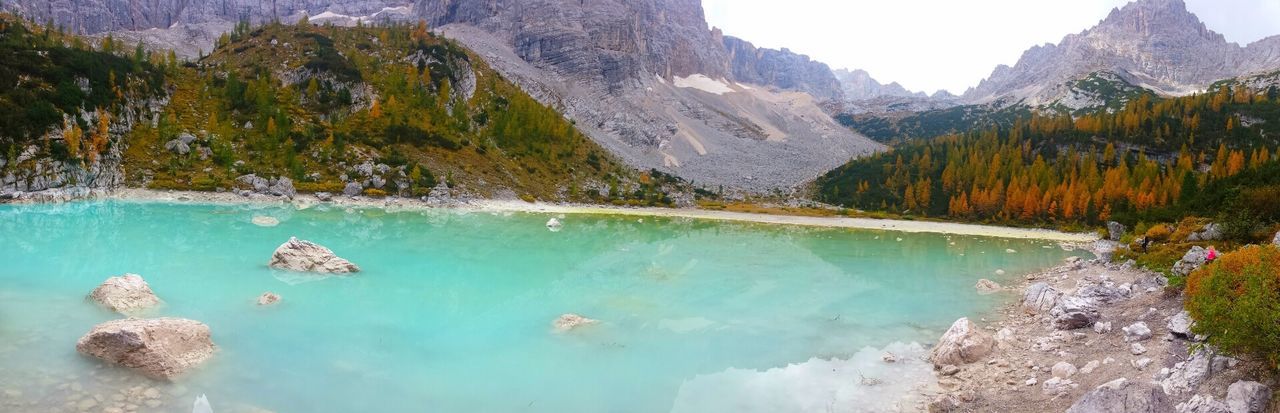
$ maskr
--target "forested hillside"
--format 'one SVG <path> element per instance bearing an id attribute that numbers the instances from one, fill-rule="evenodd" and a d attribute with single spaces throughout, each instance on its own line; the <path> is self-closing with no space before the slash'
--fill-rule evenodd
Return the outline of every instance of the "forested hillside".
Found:
<path id="1" fill-rule="evenodd" d="M 1096 223 L 1115 218 L 1166 220 L 1189 214 L 1212 216 L 1230 210 L 1279 218 L 1267 210 L 1264 193 L 1280 193 L 1277 183 L 1277 147 L 1280 143 L 1280 99 L 1274 87 L 1258 90 L 1225 81 L 1204 95 L 1165 99 L 1141 96 L 1114 113 L 1104 112 L 1081 116 L 1033 114 L 1017 118 L 1010 126 L 996 126 L 900 145 L 894 152 L 854 161 L 820 178 L 816 183 L 820 200 L 856 208 L 989 222 L 1063 225 Z"/>
<path id="2" fill-rule="evenodd" d="M 479 57 L 455 43 L 431 34 L 426 26 L 349 27 L 319 26 L 306 21 L 257 27 L 241 24 L 219 40 L 216 48 L 195 61 L 178 61 L 172 54 L 123 45 L 109 37 L 87 40 L 6 16 L 0 19 L 5 34 L 0 44 L 9 60 L 0 66 L 0 81 L 25 87 L 6 89 L 0 99 L 6 131 L 0 133 L 0 150 L 9 155 L 3 167 L 24 187 L 36 174 L 32 163 L 48 159 L 124 170 L 123 184 L 163 189 L 224 190 L 252 185 L 252 181 L 237 178 L 250 174 L 265 178 L 288 177 L 299 191 L 340 193 L 353 187 L 365 195 L 425 196 L 436 188 L 448 187 L 475 196 L 516 196 L 533 199 L 666 204 L 671 201 L 659 186 L 679 184 L 663 176 L 639 173 L 619 163 L 553 109 L 543 106 L 489 68 Z M 117 163 L 102 164 L 96 156 L 110 147 L 117 148 Z"/>

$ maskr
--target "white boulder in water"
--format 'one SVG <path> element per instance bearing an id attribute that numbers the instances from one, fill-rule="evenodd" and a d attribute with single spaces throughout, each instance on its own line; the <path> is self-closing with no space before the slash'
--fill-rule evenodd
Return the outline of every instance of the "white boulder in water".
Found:
<path id="1" fill-rule="evenodd" d="M 271 292 L 266 292 L 258 297 L 257 304 L 261 306 L 267 306 L 277 304 L 282 298 L 281 296 L 275 293 Z"/>
<path id="2" fill-rule="evenodd" d="M 984 278 L 979 280 L 975 285 L 975 288 L 979 294 L 989 294 L 998 292 L 1002 289 L 1001 285 L 993 281 Z"/>
<path id="3" fill-rule="evenodd" d="M 196 398 L 193 405 L 192 413 L 213 413 L 212 408 L 205 394 L 202 394 Z"/>
<path id="4" fill-rule="evenodd" d="M 557 332 L 567 332 L 583 326 L 599 323 L 598 320 L 587 318 L 577 314 L 568 313 L 562 315 L 553 321 L 552 325 L 554 330 Z"/>
<path id="5" fill-rule="evenodd" d="M 273 268 L 301 272 L 330 273 L 341 274 L 359 272 L 361 268 L 350 262 L 337 256 L 329 249 L 309 241 L 299 240 L 295 237 L 291 237 L 291 239 L 276 249 L 268 265 Z"/>
<path id="6" fill-rule="evenodd" d="M 252 224 L 263 227 L 273 227 L 278 225 L 279 221 L 274 217 L 257 215 L 252 218 Z"/>
<path id="7" fill-rule="evenodd" d="M 125 275 L 109 278 L 92 291 L 88 297 L 92 301 L 110 310 L 123 314 L 131 314 L 154 306 L 160 303 L 160 299 L 156 296 L 142 277 L 136 274 L 125 274 Z"/>
<path id="8" fill-rule="evenodd" d="M 557 232 L 561 230 L 563 226 L 560 220 L 556 218 L 552 218 L 546 223 L 546 227 L 553 232 Z"/>
<path id="9" fill-rule="evenodd" d="M 152 378 L 170 379 L 212 358 L 215 348 L 208 325 L 193 320 L 174 318 L 142 319 L 130 318 L 105 322 L 95 326 L 77 342 L 76 348 L 79 353 L 95 357 L 107 362 L 132 369 Z"/>

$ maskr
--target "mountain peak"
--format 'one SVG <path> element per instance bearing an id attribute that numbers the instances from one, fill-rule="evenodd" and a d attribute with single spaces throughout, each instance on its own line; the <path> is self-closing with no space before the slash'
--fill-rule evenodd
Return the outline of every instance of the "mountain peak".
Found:
<path id="1" fill-rule="evenodd" d="M 1111 32 L 1119 35 L 1136 36 L 1143 38 L 1159 37 L 1178 38 L 1194 37 L 1208 41 L 1225 43 L 1223 36 L 1208 29 L 1199 18 L 1188 10 L 1183 0 L 1139 0 L 1115 9 L 1096 27 L 1089 32 Z"/>
<path id="2" fill-rule="evenodd" d="M 1138 0 L 1116 9 L 1094 27 L 1077 34 L 1066 35 L 1057 45 L 1038 46 L 1028 49 L 1013 67 L 998 66 L 986 80 L 964 94 L 966 101 L 978 103 L 1003 101 L 1041 104 L 1046 99 L 1053 99 L 1064 83 L 1084 77 L 1091 73 L 1103 71 L 1123 74 L 1123 80 L 1163 95 L 1182 95 L 1202 90 L 1215 81 L 1280 66 L 1280 42 L 1262 42 L 1246 47 L 1227 42 L 1222 35 L 1211 30 L 1193 13 L 1189 11 L 1184 0 Z"/>

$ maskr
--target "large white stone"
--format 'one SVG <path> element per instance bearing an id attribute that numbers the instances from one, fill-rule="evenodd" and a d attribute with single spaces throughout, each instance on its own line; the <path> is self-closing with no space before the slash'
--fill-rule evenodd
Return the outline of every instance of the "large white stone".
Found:
<path id="1" fill-rule="evenodd" d="M 110 310 L 123 314 L 134 314 L 157 305 L 161 302 L 151 289 L 146 281 L 140 276 L 136 274 L 123 274 L 125 275 L 110 278 L 106 280 L 90 293 L 88 299 Z"/>
<path id="2" fill-rule="evenodd" d="M 337 256 L 329 249 L 311 242 L 291 237 L 291 239 L 277 248 L 268 264 L 271 268 L 302 272 L 329 273 L 341 274 L 359 272 L 360 268 L 354 264 Z"/>
<path id="3" fill-rule="evenodd" d="M 977 361 L 991 353 L 996 345 L 992 336 L 978 328 L 967 318 L 960 318 L 944 333 L 939 342 L 930 353 L 929 359 L 937 368 L 946 365 L 961 365 Z"/>
<path id="4" fill-rule="evenodd" d="M 129 368 L 153 378 L 169 379 L 205 362 L 213 355 L 215 348 L 208 326 L 193 320 L 174 318 L 142 319 L 130 318 L 109 321 L 95 326 L 77 342 L 76 348 L 78 352 L 98 358 L 110 363 Z"/>

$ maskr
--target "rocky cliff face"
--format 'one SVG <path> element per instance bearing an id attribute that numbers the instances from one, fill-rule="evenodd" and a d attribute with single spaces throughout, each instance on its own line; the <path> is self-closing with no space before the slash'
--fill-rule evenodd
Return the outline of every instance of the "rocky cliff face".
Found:
<path id="1" fill-rule="evenodd" d="M 129 31 L 169 28 L 177 24 L 199 24 L 248 20 L 256 23 L 299 16 L 304 13 L 314 16 L 326 11 L 353 16 L 371 16 L 409 5 L 410 0 L 270 0 L 218 0 L 200 1 L 178 0 L 138 1 L 100 0 L 5 0 L 3 9 L 26 16 L 40 22 L 50 21 L 71 31 L 81 34 L 93 34 L 111 31 Z"/>
<path id="2" fill-rule="evenodd" d="M 729 74 L 724 50 L 707 28 L 699 0 L 600 0 L 586 1 L 564 0 L 423 0 L 416 3 L 415 12 L 434 27 L 458 23 L 476 26 L 509 43 L 517 55 L 527 62 L 614 92 L 626 87 L 637 87 L 655 74 L 667 78 L 698 73 L 714 78 L 726 78 Z"/>
<path id="3" fill-rule="evenodd" d="M 1091 29 L 1065 37 L 1060 43 L 1034 47 L 1027 51 L 1013 67 L 998 66 L 990 77 L 964 95 L 965 100 L 975 103 L 985 103 L 1003 100 L 1009 103 L 1021 101 L 1033 105 L 1047 104 L 1056 93 L 1052 89 L 1069 81 L 1081 79 L 1092 73 L 1105 71 L 1117 74 L 1127 82 L 1167 95 L 1182 95 L 1202 90 L 1214 81 L 1280 67 L 1280 37 L 1274 37 L 1243 47 L 1226 41 L 1223 36 L 1210 30 L 1193 14 L 1188 11 L 1183 0 L 1141 0 L 1112 11 L 1107 18 Z"/>
<path id="4" fill-rule="evenodd" d="M 882 84 L 875 79 L 871 77 L 869 73 L 863 70 L 856 70 L 840 69 L 834 72 L 835 77 L 839 82 L 846 100 L 851 101 L 858 101 L 884 97 L 901 97 L 928 98 L 928 95 L 922 92 L 912 92 L 895 82 L 888 84 Z"/>
<path id="5" fill-rule="evenodd" d="M 744 83 L 775 86 L 781 88 L 806 92 L 822 100 L 839 101 L 845 96 L 840 83 L 826 64 L 811 60 L 808 56 L 794 53 L 787 49 L 778 50 L 757 48 L 751 43 L 735 37 L 724 36 L 723 44 L 728 53 L 730 69 L 736 81 Z"/>
<path id="6" fill-rule="evenodd" d="M 340 25 L 354 25 L 357 19 L 372 22 L 402 22 L 414 20 L 411 14 L 412 0 L 276 0 L 269 1 L 251 0 L 214 0 L 206 1 L 172 0 L 138 1 L 106 0 L 6 0 L 0 3 L 0 10 L 19 14 L 37 22 L 51 22 L 73 33 L 95 35 L 110 32 L 117 38 L 128 43 L 142 42 L 153 48 L 174 50 L 179 56 L 193 58 L 212 49 L 215 41 L 223 33 L 230 31 L 236 22 L 243 20 L 260 23 L 276 20 L 290 22 L 295 21 L 305 14 Z"/>
<path id="7" fill-rule="evenodd" d="M 853 157 L 880 150 L 881 146 L 838 125 L 818 104 L 841 93 L 826 66 L 790 52 L 761 50 L 708 28 L 699 0 L 421 0 L 414 11 L 447 36 L 452 37 L 484 56 L 492 65 L 542 102 L 558 108 L 594 139 L 640 169 L 658 169 L 701 184 L 721 185 L 759 191 L 795 186 Z"/>

